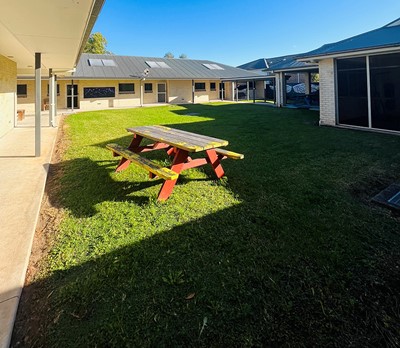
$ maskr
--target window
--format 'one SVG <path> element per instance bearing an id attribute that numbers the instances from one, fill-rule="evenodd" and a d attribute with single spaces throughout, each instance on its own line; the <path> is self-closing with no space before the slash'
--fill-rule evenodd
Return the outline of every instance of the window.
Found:
<path id="1" fill-rule="evenodd" d="M 216 91 L 216 83 L 214 82 L 210 82 L 210 91 Z"/>
<path id="2" fill-rule="evenodd" d="M 144 85 L 144 89 L 145 93 L 152 93 L 153 91 L 153 84 L 151 83 L 145 83 Z"/>
<path id="3" fill-rule="evenodd" d="M 371 126 L 375 128 L 400 131 L 400 54 L 395 52 L 394 54 L 378 55 L 369 57 L 370 63 L 371 106 Z"/>
<path id="4" fill-rule="evenodd" d="M 22 97 L 27 97 L 27 85 L 25 84 L 18 84 L 17 87 L 17 97 L 21 98 Z"/>
<path id="5" fill-rule="evenodd" d="M 357 58 L 341 59 L 337 60 L 338 104 L 338 120 L 340 124 L 353 125 L 357 126 L 368 127 L 368 107 L 367 84 L 366 57 Z"/>
<path id="6" fill-rule="evenodd" d="M 119 94 L 133 94 L 135 93 L 134 84 L 135 83 L 120 83 L 119 86 Z"/>
<path id="7" fill-rule="evenodd" d="M 89 88 L 84 88 L 84 98 L 106 98 L 115 97 L 115 88 L 113 87 L 87 87 Z"/>
<path id="8" fill-rule="evenodd" d="M 195 91 L 206 91 L 206 84 L 203 82 L 197 82 L 199 83 L 195 83 Z"/>
<path id="9" fill-rule="evenodd" d="M 60 94 L 60 86 L 61 85 L 57 84 L 57 96 L 61 95 Z M 49 96 L 49 83 L 47 86 L 47 96 Z"/>
<path id="10" fill-rule="evenodd" d="M 155 62 L 157 61 L 146 61 L 146 64 L 151 68 L 170 68 L 165 62 L 161 61 Z"/>

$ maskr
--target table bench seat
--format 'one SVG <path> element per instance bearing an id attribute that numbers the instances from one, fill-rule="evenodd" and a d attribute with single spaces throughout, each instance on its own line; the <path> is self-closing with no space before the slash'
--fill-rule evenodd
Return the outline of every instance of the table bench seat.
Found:
<path id="1" fill-rule="evenodd" d="M 216 148 L 215 150 L 218 155 L 221 155 L 226 157 L 229 158 L 237 160 L 238 159 L 243 159 L 244 157 L 244 155 L 242 154 L 227 150 L 219 148 Z"/>
<path id="2" fill-rule="evenodd" d="M 148 159 L 143 157 L 132 151 L 117 144 L 112 143 L 105 146 L 114 153 L 121 156 L 134 163 L 142 167 L 157 176 L 166 180 L 174 180 L 178 178 L 179 174 L 175 172 L 168 168 L 163 167 L 160 165 Z"/>

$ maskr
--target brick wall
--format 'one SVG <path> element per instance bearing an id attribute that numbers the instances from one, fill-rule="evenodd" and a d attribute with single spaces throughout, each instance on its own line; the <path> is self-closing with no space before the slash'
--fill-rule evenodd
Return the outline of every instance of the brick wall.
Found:
<path id="1" fill-rule="evenodd" d="M 335 82 L 334 63 L 334 59 L 324 59 L 319 62 L 319 66 L 320 82 L 319 86 L 320 96 L 320 125 L 329 125 L 333 126 L 336 125 L 336 112 L 335 89 Z"/>
<path id="2" fill-rule="evenodd" d="M 16 115 L 16 96 L 17 74 L 17 68 L 16 63 L 10 60 L 5 57 L 0 55 L 0 137 L 2 136 L 14 127 L 14 123 Z"/>

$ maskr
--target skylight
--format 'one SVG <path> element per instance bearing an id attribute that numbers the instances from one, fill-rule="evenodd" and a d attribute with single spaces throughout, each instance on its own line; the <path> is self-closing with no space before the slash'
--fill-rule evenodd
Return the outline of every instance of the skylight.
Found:
<path id="1" fill-rule="evenodd" d="M 170 68 L 165 62 L 159 61 L 158 62 L 154 61 L 146 61 L 146 64 L 151 68 Z"/>
<path id="2" fill-rule="evenodd" d="M 212 63 L 210 64 L 203 64 L 205 67 L 211 70 L 223 70 L 225 69 L 220 66 L 216 64 Z"/>
<path id="3" fill-rule="evenodd" d="M 116 64 L 114 60 L 108 59 L 102 59 L 103 65 L 106 66 L 116 66 Z"/>
<path id="4" fill-rule="evenodd" d="M 89 65 L 92 66 L 103 66 L 102 60 L 100 59 L 88 59 Z"/>
<path id="5" fill-rule="evenodd" d="M 116 65 L 115 61 L 111 59 L 99 59 L 95 58 L 97 59 L 88 59 L 89 65 L 92 66 L 103 67 L 101 66 L 115 67 Z"/>

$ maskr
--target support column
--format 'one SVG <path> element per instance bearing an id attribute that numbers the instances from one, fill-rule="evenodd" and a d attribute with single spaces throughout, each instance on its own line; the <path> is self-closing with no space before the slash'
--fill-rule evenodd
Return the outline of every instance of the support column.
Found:
<path id="1" fill-rule="evenodd" d="M 247 99 L 249 102 L 250 98 L 250 90 L 249 92 L 250 85 L 248 80 L 247 83 L 247 87 L 246 85 L 247 89 L 246 90 L 247 94 L 246 92 L 247 96 Z"/>
<path id="2" fill-rule="evenodd" d="M 282 72 L 282 80 L 281 78 L 282 84 L 282 90 L 281 88 L 282 94 L 282 104 L 284 107 L 287 103 L 287 84 L 286 73 L 284 72 Z"/>
<path id="3" fill-rule="evenodd" d="M 145 80 L 140 80 L 140 106 L 143 107 L 143 81 Z"/>
<path id="4" fill-rule="evenodd" d="M 256 99 L 256 82 L 257 81 L 253 80 L 253 103 L 255 103 Z"/>
<path id="5" fill-rule="evenodd" d="M 55 77 L 53 74 L 52 69 L 49 69 L 49 105 L 50 103 L 49 112 L 49 126 L 51 127 L 55 127 Z"/>
<path id="6" fill-rule="evenodd" d="M 196 103 L 195 102 L 195 84 L 193 79 L 192 81 L 192 104 Z"/>
<path id="7" fill-rule="evenodd" d="M 282 72 L 280 72 L 275 75 L 276 77 L 276 82 L 275 86 L 276 94 L 276 101 L 277 107 L 282 107 L 285 103 L 286 87 L 285 78 L 285 74 Z"/>
<path id="8" fill-rule="evenodd" d="M 309 72 L 305 72 L 304 74 L 305 82 L 305 95 L 309 95 L 311 92 L 311 74 Z"/>
<path id="9" fill-rule="evenodd" d="M 35 53 L 35 157 L 40 157 L 41 153 L 41 53 Z"/>
<path id="10" fill-rule="evenodd" d="M 237 103 L 239 99 L 238 96 L 238 83 L 236 80 L 235 84 L 236 90 L 236 101 Z"/>
<path id="11" fill-rule="evenodd" d="M 57 93 L 57 75 L 54 75 L 54 81 L 56 88 L 55 92 L 54 107 L 54 126 L 57 127 L 57 110 L 58 106 L 57 99 L 58 94 Z"/>
<path id="12" fill-rule="evenodd" d="M 71 110 L 73 113 L 74 109 L 74 93 L 75 95 L 74 86 L 74 82 L 75 81 L 71 80 Z"/>

